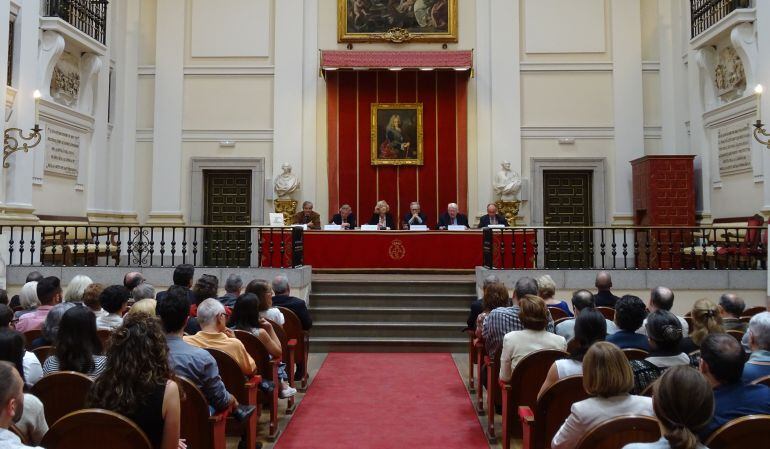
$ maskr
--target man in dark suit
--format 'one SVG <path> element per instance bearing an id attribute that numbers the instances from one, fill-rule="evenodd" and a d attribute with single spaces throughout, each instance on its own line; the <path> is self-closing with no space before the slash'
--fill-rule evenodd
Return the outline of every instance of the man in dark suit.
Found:
<path id="1" fill-rule="evenodd" d="M 487 215 L 481 217 L 480 222 L 478 228 L 483 228 L 492 225 L 499 225 L 508 226 L 508 223 L 504 216 L 497 213 L 497 206 L 493 203 L 487 204 Z"/>
<path id="2" fill-rule="evenodd" d="M 596 307 L 609 307 L 614 308 L 619 298 L 611 292 L 612 282 L 610 274 L 605 271 L 601 271 L 596 275 L 595 286 L 598 290 L 595 296 Z"/>
<path id="3" fill-rule="evenodd" d="M 272 282 L 272 287 L 274 294 L 272 301 L 273 307 L 284 307 L 290 310 L 296 314 L 302 325 L 303 330 L 309 330 L 312 326 L 312 319 L 306 305 L 305 301 L 299 298 L 290 295 L 290 288 L 288 278 L 282 274 L 275 276 Z M 297 368 L 295 371 L 295 380 L 301 380 L 305 372 L 305 367 L 302 360 L 295 361 Z"/>
<path id="4" fill-rule="evenodd" d="M 438 222 L 437 229 L 442 230 L 446 230 L 450 225 L 454 225 L 465 226 L 467 229 L 469 226 L 468 219 L 466 215 L 459 213 L 459 206 L 455 203 L 450 203 L 447 207 L 447 212 L 441 215 Z"/>
<path id="5" fill-rule="evenodd" d="M 293 220 L 293 224 L 306 224 L 308 229 L 321 229 L 320 216 L 317 212 L 313 211 L 313 203 L 309 201 L 305 201 L 303 204 L 303 210 L 294 215 Z"/>
<path id="6" fill-rule="evenodd" d="M 341 208 L 339 209 L 339 213 L 334 215 L 331 221 L 331 223 L 339 225 L 344 229 L 354 229 L 356 226 L 356 217 L 352 212 L 352 208 L 347 204 L 343 204 Z"/>
<path id="7" fill-rule="evenodd" d="M 194 266 L 190 264 L 180 264 L 175 269 L 173 273 L 173 285 L 166 291 L 157 292 L 156 298 L 157 302 L 162 302 L 167 296 L 172 289 L 181 289 L 179 291 L 175 290 L 175 294 L 181 294 L 178 292 L 183 290 L 191 306 L 196 303 L 196 298 L 191 289 L 193 284 L 194 272 Z M 192 335 L 200 331 L 200 326 L 195 317 L 191 317 L 185 329 L 188 334 Z"/>
<path id="8" fill-rule="evenodd" d="M 409 229 L 413 225 L 427 225 L 427 220 L 425 214 L 421 212 L 421 205 L 417 202 L 412 202 L 410 205 L 410 211 L 406 213 L 403 217 L 401 225 L 403 229 Z"/>
<path id="9" fill-rule="evenodd" d="M 485 291 L 489 285 L 495 284 L 500 282 L 498 276 L 494 275 L 489 275 L 483 280 L 482 293 L 482 298 L 472 301 L 470 308 L 470 313 L 467 320 L 467 329 L 474 330 L 476 329 L 476 322 L 478 315 L 480 315 L 483 310 L 483 306 L 482 302 L 483 296 Z"/>

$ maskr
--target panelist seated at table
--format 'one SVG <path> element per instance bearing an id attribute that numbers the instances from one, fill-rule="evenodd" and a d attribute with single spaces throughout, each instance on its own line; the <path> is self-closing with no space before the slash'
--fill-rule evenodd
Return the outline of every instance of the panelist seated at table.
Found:
<path id="1" fill-rule="evenodd" d="M 403 217 L 402 222 L 402 229 L 410 229 L 410 226 L 415 225 L 419 225 L 423 226 L 427 224 L 427 219 L 424 213 L 421 212 L 421 205 L 417 202 L 412 202 L 410 205 L 410 211 L 406 213 Z"/>
<path id="2" fill-rule="evenodd" d="M 309 201 L 305 201 L 302 206 L 303 210 L 294 215 L 293 220 L 293 224 L 306 224 L 308 229 L 321 229 L 320 216 L 317 212 L 313 211 L 313 203 Z"/>
<path id="3" fill-rule="evenodd" d="M 379 230 L 390 230 L 395 229 L 395 225 L 394 220 L 392 216 L 389 212 L 389 207 L 388 203 L 383 200 L 381 200 L 376 203 L 374 213 L 368 223 L 370 225 L 377 225 Z"/>
<path id="4" fill-rule="evenodd" d="M 455 203 L 450 203 L 447 207 L 447 212 L 441 215 L 436 229 L 445 230 L 450 226 L 464 226 L 465 228 L 469 228 L 469 223 L 466 215 L 459 213 L 459 206 Z"/>
<path id="5" fill-rule="evenodd" d="M 497 213 L 497 207 L 494 203 L 490 203 L 487 207 L 487 215 L 481 217 L 478 228 L 482 228 L 487 227 L 491 225 L 499 225 L 508 226 L 508 223 L 504 216 Z"/>
<path id="6" fill-rule="evenodd" d="M 339 225 L 344 229 L 354 229 L 356 226 L 356 219 L 355 214 L 352 213 L 352 208 L 347 204 L 343 204 L 339 211 L 339 213 L 335 214 L 330 222 L 334 224 Z"/>

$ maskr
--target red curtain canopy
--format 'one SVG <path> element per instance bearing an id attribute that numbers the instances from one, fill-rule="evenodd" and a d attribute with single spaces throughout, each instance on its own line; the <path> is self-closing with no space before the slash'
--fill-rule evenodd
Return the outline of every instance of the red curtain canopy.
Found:
<path id="1" fill-rule="evenodd" d="M 362 70 L 403 69 L 452 69 L 460 71 L 471 70 L 473 65 L 473 54 L 472 50 L 455 51 L 328 51 L 321 50 L 321 69 L 326 70 L 351 69 Z"/>

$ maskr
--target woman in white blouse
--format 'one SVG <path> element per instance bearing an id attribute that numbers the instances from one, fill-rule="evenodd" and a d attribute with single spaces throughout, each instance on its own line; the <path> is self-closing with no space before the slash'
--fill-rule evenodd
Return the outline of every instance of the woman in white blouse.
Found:
<path id="1" fill-rule="evenodd" d="M 598 342 L 590 347 L 584 358 L 583 365 L 583 383 L 585 391 L 594 397 L 572 404 L 570 415 L 553 438 L 551 449 L 573 449 L 589 429 L 610 419 L 623 415 L 635 415 L 654 416 L 651 398 L 628 394 L 634 386 L 633 375 L 626 357 L 618 347 L 608 342 Z"/>
<path id="2" fill-rule="evenodd" d="M 519 318 L 525 330 L 508 332 L 504 337 L 500 363 L 500 379 L 506 381 L 510 380 L 514 368 L 524 357 L 533 352 L 547 349 L 566 350 L 566 342 L 564 338 L 555 334 L 546 331 L 548 320 L 547 306 L 542 298 L 532 295 L 527 295 L 519 300 Z"/>
<path id="3" fill-rule="evenodd" d="M 257 296 L 259 300 L 259 313 L 260 317 L 274 322 L 282 326 L 285 322 L 285 318 L 280 310 L 272 306 L 273 291 L 270 285 L 264 280 L 255 279 L 250 282 L 245 289 L 245 293 L 251 293 Z"/>

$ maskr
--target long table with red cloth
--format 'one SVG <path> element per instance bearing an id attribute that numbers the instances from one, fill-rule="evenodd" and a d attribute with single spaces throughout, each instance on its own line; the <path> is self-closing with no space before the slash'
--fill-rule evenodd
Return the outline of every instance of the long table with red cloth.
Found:
<path id="1" fill-rule="evenodd" d="M 304 231 L 304 264 L 320 269 L 458 269 L 467 270 L 483 265 L 483 234 L 481 230 L 454 231 Z M 522 231 L 514 233 L 506 232 L 502 238 L 503 251 L 500 251 L 500 234 L 495 234 L 493 245 L 494 266 L 509 268 L 532 268 L 534 264 L 534 249 L 535 231 Z"/>

